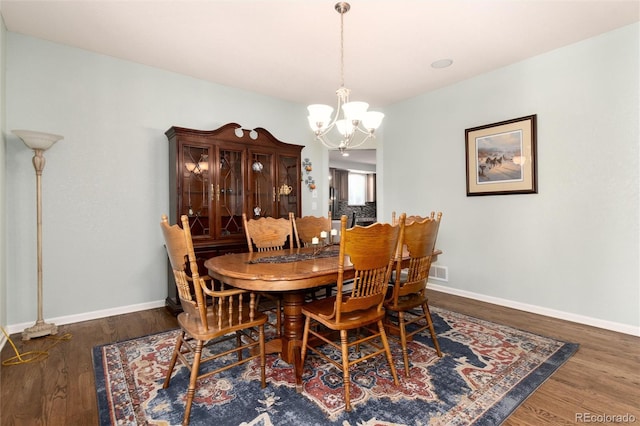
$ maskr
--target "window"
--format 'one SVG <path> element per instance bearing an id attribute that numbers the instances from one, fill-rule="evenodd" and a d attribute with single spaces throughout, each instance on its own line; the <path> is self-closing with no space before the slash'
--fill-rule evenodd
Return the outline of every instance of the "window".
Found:
<path id="1" fill-rule="evenodd" d="M 365 174 L 349 172 L 348 177 L 348 205 L 365 205 L 367 184 L 367 179 Z"/>

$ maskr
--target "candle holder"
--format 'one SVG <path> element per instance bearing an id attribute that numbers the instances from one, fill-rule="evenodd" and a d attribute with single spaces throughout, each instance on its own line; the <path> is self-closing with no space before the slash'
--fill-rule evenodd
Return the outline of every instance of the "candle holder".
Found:
<path id="1" fill-rule="evenodd" d="M 338 235 L 338 231 L 335 229 L 331 229 L 328 231 L 321 231 L 318 238 L 314 236 L 311 240 L 311 247 L 313 247 L 313 254 L 314 256 L 318 255 L 321 251 L 331 248 L 335 243 L 334 238 Z"/>

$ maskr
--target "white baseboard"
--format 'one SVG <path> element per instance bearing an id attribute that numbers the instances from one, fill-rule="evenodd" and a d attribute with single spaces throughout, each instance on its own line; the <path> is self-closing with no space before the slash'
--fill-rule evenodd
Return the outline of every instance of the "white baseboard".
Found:
<path id="1" fill-rule="evenodd" d="M 500 298 L 480 294 L 436 284 L 430 282 L 428 288 L 432 290 L 498 305 L 546 316 L 591 326 L 640 337 L 640 327 L 636 327 L 626 324 L 618 323 L 566 312 Z"/>
<path id="2" fill-rule="evenodd" d="M 60 325 L 75 323 L 90 320 L 134 312 L 161 307 L 165 307 L 165 299 L 157 301 L 149 302 L 138 304 L 84 313 L 54 318 L 46 318 L 44 322 Z M 19 332 L 35 324 L 35 320 L 27 323 L 8 325 L 6 328 L 8 335 Z M 1 351 L 2 346 L 0 346 Z"/>
<path id="3" fill-rule="evenodd" d="M 480 294 L 436 284 L 430 282 L 428 289 L 432 290 L 498 305 L 555 318 L 569 321 L 640 337 L 640 328 L 628 325 L 570 313 L 495 297 Z M 164 300 L 150 302 L 79 314 L 47 319 L 44 321 L 60 325 L 96 319 L 166 306 Z M 26 323 L 9 325 L 5 328 L 8 334 L 17 333 L 33 325 L 34 321 Z M 7 341 L 3 333 L 0 337 L 0 352 Z"/>

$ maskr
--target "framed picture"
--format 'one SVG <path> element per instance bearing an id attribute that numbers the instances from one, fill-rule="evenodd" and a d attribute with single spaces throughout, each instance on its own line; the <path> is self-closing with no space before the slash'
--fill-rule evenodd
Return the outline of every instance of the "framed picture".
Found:
<path id="1" fill-rule="evenodd" d="M 519 194 L 537 193 L 536 138 L 536 115 L 524 117 L 482 126 L 465 130 L 467 192 L 467 196 Z"/>

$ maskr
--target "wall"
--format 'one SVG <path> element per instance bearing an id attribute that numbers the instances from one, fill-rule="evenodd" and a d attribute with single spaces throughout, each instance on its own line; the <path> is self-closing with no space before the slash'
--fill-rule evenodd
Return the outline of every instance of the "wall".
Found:
<path id="1" fill-rule="evenodd" d="M 6 308 L 7 292 L 6 287 L 7 283 L 6 264 L 6 231 L 7 227 L 6 214 L 6 192 L 5 188 L 6 174 L 5 162 L 6 152 L 6 142 L 4 136 L 6 132 L 5 121 L 5 95 L 6 91 L 5 76 L 6 28 L 4 22 L 0 16 L 0 132 L 2 135 L 2 140 L 0 144 L 0 326 L 7 326 L 7 321 Z M 0 343 L 4 341 L 4 333 L 0 337 Z"/>
<path id="2" fill-rule="evenodd" d="M 445 251 L 439 262 L 449 267 L 450 278 L 445 289 L 557 312 L 605 326 L 637 330 L 639 298 L 638 160 L 638 25 L 633 25 L 386 108 L 384 130 L 377 136 L 378 219 L 390 221 L 391 211 L 423 212 L 437 209 L 445 212 L 438 245 Z M 45 318 L 62 317 L 80 320 L 85 313 L 108 313 L 127 306 L 161 303 L 165 296 L 164 254 L 158 228 L 159 216 L 168 209 L 166 129 L 172 125 L 211 129 L 228 122 L 238 122 L 246 128 L 265 127 L 283 141 L 311 144 L 304 105 L 296 105 L 12 33 L 6 33 L 5 161 L 6 206 L 0 210 L 7 224 L 4 279 L 7 299 L 0 302 L 0 316 L 4 307 L 8 324 L 30 323 L 35 317 L 35 189 L 31 153 L 8 130 L 22 128 L 62 134 L 66 138 L 48 151 L 43 180 Z M 464 129 L 534 113 L 538 115 L 539 195 L 465 197 Z M 327 182 L 328 153 L 316 145 L 310 145 L 302 153 L 313 161 L 315 182 Z M 303 214 L 320 214 L 311 209 L 311 193 L 303 191 Z M 319 185 L 318 200 L 328 200 L 328 190 Z"/>
<path id="3" fill-rule="evenodd" d="M 385 140 L 378 153 L 382 172 L 378 202 L 379 219 L 389 220 L 392 210 L 420 213 L 436 210 L 444 211 L 438 246 L 444 251 L 439 263 L 449 268 L 449 282 L 440 284 L 444 290 L 504 301 L 520 306 L 563 315 L 568 318 L 637 334 L 639 324 L 639 158 L 639 25 L 635 24 L 394 105 L 386 109 Z M 467 197 L 465 183 L 465 129 L 537 113 L 539 194 Z"/>
<path id="4" fill-rule="evenodd" d="M 159 229 L 160 216 L 168 211 L 168 145 L 164 132 L 173 125 L 203 129 L 214 129 L 229 122 L 239 123 L 245 128 L 264 127 L 280 140 L 303 145 L 312 143 L 313 135 L 308 129 L 305 106 L 294 104 L 156 69 L 9 32 L 7 54 L 6 129 L 29 129 L 65 135 L 63 139 L 45 153 L 47 163 L 43 175 L 43 229 L 44 319 L 65 317 L 71 320 L 82 320 L 85 313 L 109 314 L 125 306 L 147 307 L 163 303 L 166 296 L 166 258 Z M 7 319 L 9 324 L 29 323 L 36 318 L 36 267 L 35 174 L 31 162 L 32 152 L 7 130 L 7 210 L 7 245 L 12 248 L 7 253 Z M 316 165 L 327 154 L 316 144 L 302 150 Z M 303 214 L 312 213 L 309 191 L 303 191 Z M 329 172 L 318 166 L 317 181 L 326 181 Z M 318 196 L 328 200 L 328 189 L 325 185 Z"/>

